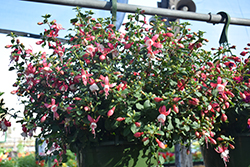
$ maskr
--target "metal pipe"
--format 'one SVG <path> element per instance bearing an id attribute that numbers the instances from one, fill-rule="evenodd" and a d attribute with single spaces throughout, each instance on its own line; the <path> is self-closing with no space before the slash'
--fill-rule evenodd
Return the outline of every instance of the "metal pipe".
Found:
<path id="1" fill-rule="evenodd" d="M 185 11 L 173 10 L 161 8 L 149 7 L 134 5 L 119 3 L 117 3 L 117 11 L 122 12 L 126 12 L 133 13 L 135 12 L 137 8 L 139 8 L 145 11 L 145 14 L 152 15 L 157 15 L 166 17 L 171 18 L 176 18 L 190 20 L 202 21 L 215 24 L 218 23 L 223 23 L 226 21 L 225 20 L 221 15 L 217 14 L 204 14 Z M 39 2 L 46 3 L 63 5 L 72 6 L 76 6 L 90 8 L 106 10 L 111 10 L 111 2 L 102 1 L 88 0 L 90 1 L 84 0 L 22 0 L 25 1 Z M 246 26 L 250 26 L 250 19 L 236 18 L 231 18 L 231 20 L 230 24 Z"/>
<path id="2" fill-rule="evenodd" d="M 19 36 L 31 38 L 37 39 L 41 39 L 43 37 L 40 35 L 34 34 L 25 32 L 10 30 L 4 29 L 0 29 L 0 33 L 6 34 L 10 34 L 12 32 Z M 66 43 L 67 41 L 66 39 L 62 38 L 56 38 L 63 43 Z"/>

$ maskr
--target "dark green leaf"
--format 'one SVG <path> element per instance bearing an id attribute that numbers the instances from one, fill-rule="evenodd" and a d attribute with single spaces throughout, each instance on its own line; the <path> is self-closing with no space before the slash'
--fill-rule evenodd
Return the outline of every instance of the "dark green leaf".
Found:
<path id="1" fill-rule="evenodd" d="M 15 68 L 14 67 L 10 67 L 9 70 L 10 71 L 14 70 Z"/>

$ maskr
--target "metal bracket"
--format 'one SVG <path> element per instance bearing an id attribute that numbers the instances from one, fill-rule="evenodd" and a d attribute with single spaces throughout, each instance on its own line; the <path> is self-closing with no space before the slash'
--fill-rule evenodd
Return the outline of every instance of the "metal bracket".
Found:
<path id="1" fill-rule="evenodd" d="M 111 4 L 111 8 L 112 18 L 112 22 L 116 27 L 116 21 L 117 15 L 116 17 L 117 13 L 117 0 L 110 0 Z"/>
<path id="2" fill-rule="evenodd" d="M 221 21 L 225 20 L 225 24 L 222 31 L 221 36 L 219 40 L 219 44 L 221 45 L 224 44 L 228 44 L 228 29 L 231 19 L 231 18 L 228 13 L 221 11 L 223 12 L 220 12 L 216 13 L 221 15 L 223 20 Z"/>

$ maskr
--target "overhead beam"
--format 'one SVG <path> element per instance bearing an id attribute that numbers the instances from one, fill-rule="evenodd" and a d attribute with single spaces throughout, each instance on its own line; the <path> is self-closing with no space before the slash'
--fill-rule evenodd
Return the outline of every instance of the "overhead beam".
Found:
<path id="1" fill-rule="evenodd" d="M 31 38 L 37 39 L 41 39 L 43 37 L 40 35 L 35 34 L 19 31 L 10 30 L 4 29 L 0 29 L 0 33 L 5 34 L 9 34 L 13 32 L 15 34 L 19 36 Z M 68 42 L 67 41 L 66 39 L 61 38 L 57 38 L 58 40 L 64 43 Z"/>
<path id="2" fill-rule="evenodd" d="M 152 15 L 157 15 L 166 17 L 171 18 L 176 18 L 190 20 L 202 21 L 215 24 L 218 23 L 225 23 L 225 20 L 221 15 L 217 14 L 204 14 L 185 11 L 174 10 L 166 9 L 161 8 L 149 7 L 134 5 L 129 4 L 117 3 L 117 11 L 122 12 L 126 12 L 133 13 L 135 12 L 137 8 L 139 8 L 145 11 L 145 14 Z M 102 1 L 88 0 L 24 0 L 22 1 L 40 2 L 45 3 L 62 5 L 71 6 L 76 6 L 89 8 L 107 10 L 111 10 L 111 2 Z M 245 26 L 250 26 L 250 19 L 236 18 L 231 18 L 231 20 L 230 24 Z"/>

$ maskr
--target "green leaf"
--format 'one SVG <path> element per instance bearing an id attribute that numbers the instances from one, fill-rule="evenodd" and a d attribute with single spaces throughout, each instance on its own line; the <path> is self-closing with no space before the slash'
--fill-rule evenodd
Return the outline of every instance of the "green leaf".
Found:
<path id="1" fill-rule="evenodd" d="M 161 154 L 159 157 L 160 164 L 164 164 L 165 160 Z"/>
<path id="2" fill-rule="evenodd" d="M 151 107 L 151 103 L 150 100 L 146 100 L 144 103 L 144 108 L 148 108 Z"/>
<path id="3" fill-rule="evenodd" d="M 128 126 L 124 129 L 123 134 L 125 136 L 126 136 L 130 134 L 131 132 L 130 127 Z"/>
<path id="4" fill-rule="evenodd" d="M 195 94 L 197 97 L 202 97 L 202 94 L 200 92 L 196 91 Z"/>
<path id="5" fill-rule="evenodd" d="M 144 106 L 139 103 L 136 103 L 136 107 L 139 111 L 140 110 L 144 109 Z"/>
<path id="6" fill-rule="evenodd" d="M 83 111 L 79 110 L 75 112 L 79 115 L 83 114 L 82 113 L 82 112 Z"/>
<path id="7" fill-rule="evenodd" d="M 189 131 L 190 129 L 190 127 L 186 125 L 184 125 L 184 127 L 185 131 Z"/>
<path id="8" fill-rule="evenodd" d="M 105 128 L 108 130 L 113 130 L 119 127 L 120 122 L 119 122 L 115 120 L 114 120 L 109 119 L 105 121 Z"/>
<path id="9" fill-rule="evenodd" d="M 215 98 L 217 96 L 218 92 L 218 90 L 217 89 L 213 89 L 212 92 L 212 94 Z"/>
<path id="10" fill-rule="evenodd" d="M 135 112 L 134 116 L 133 117 L 134 121 L 135 121 L 139 120 L 141 116 L 141 112 Z"/>
<path id="11" fill-rule="evenodd" d="M 125 120 L 125 123 L 128 124 L 132 123 L 132 118 L 131 117 L 127 117 Z"/>
<path id="12" fill-rule="evenodd" d="M 158 134 L 162 136 L 164 135 L 164 132 L 162 131 L 157 131 L 157 135 Z"/>
<path id="13" fill-rule="evenodd" d="M 195 129 L 199 127 L 199 125 L 195 120 L 192 124 L 194 130 Z"/>
<path id="14" fill-rule="evenodd" d="M 140 128 L 138 127 L 134 124 L 132 124 L 130 130 L 131 128 L 132 133 L 134 133 L 138 132 Z"/>
<path id="15" fill-rule="evenodd" d="M 167 127 L 167 129 L 168 131 L 173 130 L 173 126 L 171 121 L 170 119 Z"/>
<path id="16" fill-rule="evenodd" d="M 170 80 L 170 85 L 173 86 L 177 85 L 177 82 L 173 81 L 175 80 L 170 79 L 169 82 Z"/>
<path id="17" fill-rule="evenodd" d="M 149 139 L 143 142 L 143 143 L 145 146 L 149 144 Z"/>
<path id="18" fill-rule="evenodd" d="M 46 18 L 48 18 L 52 16 L 49 14 L 45 14 L 47 15 L 41 17 Z"/>

